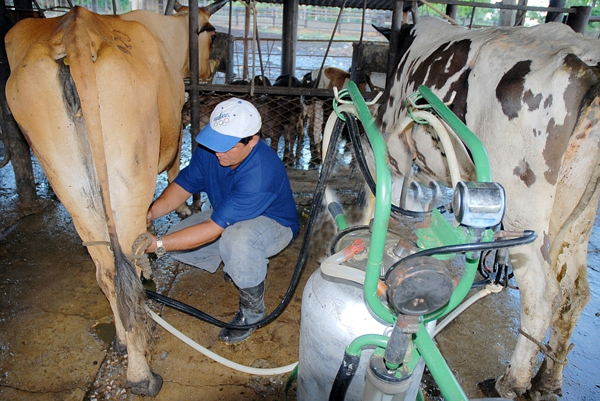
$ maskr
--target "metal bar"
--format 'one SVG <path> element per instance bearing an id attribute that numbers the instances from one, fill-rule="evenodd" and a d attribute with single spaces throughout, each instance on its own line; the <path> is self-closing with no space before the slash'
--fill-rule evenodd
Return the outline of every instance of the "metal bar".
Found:
<path id="1" fill-rule="evenodd" d="M 332 89 L 318 89 L 294 87 L 282 87 L 257 86 L 253 89 L 255 94 L 289 95 L 299 95 L 330 98 L 334 97 Z M 186 84 L 186 89 L 191 90 L 197 90 L 203 92 L 230 93 L 249 94 L 251 90 L 250 85 L 233 85 L 211 84 L 198 84 L 196 85 Z M 364 92 L 364 96 L 374 98 L 377 92 Z"/>
<path id="2" fill-rule="evenodd" d="M 283 13 L 282 40 L 281 64 L 280 69 L 280 75 L 287 75 L 292 76 L 295 74 L 296 64 L 296 56 L 298 37 L 297 39 L 298 19 L 298 2 L 294 0 L 284 0 Z"/>
<path id="3" fill-rule="evenodd" d="M 514 10 L 535 11 L 546 12 L 569 13 L 573 13 L 577 11 L 571 8 L 553 7 L 524 6 L 518 5 L 505 5 L 501 3 L 492 3 L 472 2 L 456 0 L 434 0 L 429 3 L 435 4 L 439 4 L 454 5 L 470 7 L 500 9 Z"/>
<path id="4" fill-rule="evenodd" d="M 323 70 L 331 45 L 333 39 L 337 30 L 340 21 L 343 13 L 346 2 L 346 0 L 343 0 L 343 2 L 340 8 L 340 10 L 335 24 L 326 50 L 323 59 L 320 69 L 319 69 L 317 77 L 314 83 L 314 87 L 317 88 L 322 74 Z"/>
<path id="5" fill-rule="evenodd" d="M 248 79 L 249 73 L 248 58 L 249 60 L 249 44 L 248 40 L 244 40 L 244 50 L 242 79 Z M 244 27 L 244 39 L 251 39 L 253 38 L 249 38 L 250 22 L 250 8 L 249 4 L 245 4 Z M 254 64 L 254 59 L 253 62 Z"/>
<path id="6" fill-rule="evenodd" d="M 397 65 L 397 56 L 400 43 L 400 37 L 403 15 L 403 0 L 395 0 L 393 3 L 392 23 L 389 41 L 389 51 L 386 78 L 386 82 L 391 82 L 391 79 L 393 72 Z"/>

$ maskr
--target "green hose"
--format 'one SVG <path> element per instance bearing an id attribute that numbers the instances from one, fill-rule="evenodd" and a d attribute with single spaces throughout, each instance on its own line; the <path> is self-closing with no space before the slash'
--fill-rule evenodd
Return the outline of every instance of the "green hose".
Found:
<path id="1" fill-rule="evenodd" d="M 284 395 L 284 401 L 287 401 L 288 397 L 288 393 L 290 388 L 293 383 L 297 378 L 298 374 L 298 365 L 296 365 L 289 375 L 286 383 Z"/>
<path id="2" fill-rule="evenodd" d="M 362 335 L 353 340 L 346 348 L 346 353 L 350 355 L 356 356 L 360 356 L 362 349 L 367 346 L 374 346 L 382 348 L 386 348 L 389 340 L 389 337 L 383 335 L 371 334 L 365 334 L 367 335 Z"/>
<path id="3" fill-rule="evenodd" d="M 391 209 L 391 176 L 387 153 L 387 146 L 370 113 L 362 96 L 355 83 L 351 81 L 346 85 L 371 145 L 375 156 L 376 178 L 376 200 L 375 213 L 372 226 L 372 233 L 366 271 L 365 284 L 364 282 L 365 299 L 368 305 L 377 316 L 388 323 L 395 323 L 397 317 L 387 309 L 381 302 L 377 294 L 377 286 L 381 270 L 382 261 L 385 248 L 386 238 Z"/>

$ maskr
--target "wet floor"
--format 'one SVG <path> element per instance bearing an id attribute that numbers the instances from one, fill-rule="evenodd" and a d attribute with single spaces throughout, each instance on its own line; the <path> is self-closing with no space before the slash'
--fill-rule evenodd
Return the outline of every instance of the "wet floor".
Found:
<path id="1" fill-rule="evenodd" d="M 54 197 L 40 170 L 36 169 L 38 192 L 42 198 L 35 213 L 18 205 L 11 165 L 0 171 L 0 378 L 0 400 L 140 400 L 146 397 L 134 396 L 124 386 L 127 357 L 120 357 L 110 348 L 114 333 L 110 308 L 95 281 L 94 267 L 65 210 Z M 152 369 L 163 377 L 164 385 L 156 400 L 283 400 L 288 374 L 263 377 L 237 372 L 213 361 L 193 349 L 157 325 L 153 325 L 149 359 Z M 476 386 L 476 382 L 501 374 L 516 341 L 518 322 L 518 293 L 512 289 L 489 296 L 466 311 L 437 337 L 440 348 L 469 397 L 483 397 Z M 256 331 L 247 341 L 235 346 L 227 346 L 217 341 L 218 327 L 149 301 L 152 309 L 193 340 L 222 356 L 244 365 L 265 368 L 285 366 L 298 360 L 299 325 L 302 289 L 335 232 L 327 223 L 314 236 L 309 258 L 296 291 L 288 307 L 276 321 Z M 589 277 L 593 298 L 583 313 L 572 340 L 576 345 L 569 358 L 565 373 L 563 400 L 600 400 L 600 347 L 596 346 L 600 327 L 600 229 L 598 219 L 589 249 Z M 224 281 L 221 269 L 212 275 L 183 265 L 167 257 L 153 262 L 154 280 L 149 284 L 156 291 L 184 302 L 223 320 L 229 320 L 237 309 L 237 292 L 233 285 Z M 267 281 L 266 305 L 270 312 L 278 305 L 289 284 L 301 244 L 301 236 L 284 252 L 271 260 Z M 157 220 L 156 230 L 163 232 L 179 220 L 174 214 Z M 287 399 L 295 400 L 295 386 L 291 385 Z M 308 209 L 299 208 L 304 223 Z M 428 392 L 435 397 L 435 385 Z"/>

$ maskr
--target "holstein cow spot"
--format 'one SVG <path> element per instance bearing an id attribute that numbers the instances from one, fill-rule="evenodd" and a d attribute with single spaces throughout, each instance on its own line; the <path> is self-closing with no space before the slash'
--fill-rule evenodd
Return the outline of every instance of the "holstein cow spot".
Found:
<path id="1" fill-rule="evenodd" d="M 503 112 L 509 119 L 513 119 L 517 117 L 522 105 L 521 100 L 524 96 L 525 77 L 531 72 L 531 60 L 517 62 L 501 79 L 496 89 L 496 96 L 499 102 L 501 103 Z"/>
<path id="2" fill-rule="evenodd" d="M 536 177 L 535 174 L 530 167 L 529 163 L 523 159 L 519 164 L 513 171 L 514 175 L 519 177 L 525 184 L 527 187 L 531 187 L 536 181 Z"/>
<path id="3" fill-rule="evenodd" d="M 537 110 L 539 107 L 542 99 L 542 95 L 540 94 L 534 95 L 532 91 L 531 90 L 527 90 L 524 95 L 523 100 L 528 106 L 529 107 L 529 111 Z"/>

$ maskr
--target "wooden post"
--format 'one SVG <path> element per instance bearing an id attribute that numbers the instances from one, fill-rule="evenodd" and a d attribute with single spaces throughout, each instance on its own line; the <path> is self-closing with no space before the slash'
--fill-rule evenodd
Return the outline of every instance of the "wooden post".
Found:
<path id="1" fill-rule="evenodd" d="M 516 15 L 515 10 L 503 9 L 500 10 L 500 15 L 499 22 L 500 26 L 511 26 L 515 25 L 515 21 Z M 517 2 L 517 0 L 503 0 L 503 4 L 506 5 L 515 5 Z"/>
<path id="2" fill-rule="evenodd" d="M 0 9 L 0 120 L 4 145 L 6 155 L 10 154 L 15 177 L 17 192 L 20 201 L 25 203 L 34 202 L 37 198 L 30 149 L 15 121 L 8 107 L 5 94 L 5 90 L 6 82 L 10 74 L 10 69 L 8 63 L 4 39 L 7 32 L 12 25 L 10 20 L 7 17 L 7 13 L 4 2 L 1 2 Z"/>
<path id="3" fill-rule="evenodd" d="M 584 34 L 586 31 L 589 21 L 592 9 L 592 7 L 588 6 L 575 6 L 571 8 L 576 10 L 576 13 L 569 13 L 568 15 L 566 24 L 572 28 L 576 32 Z"/>
<path id="4" fill-rule="evenodd" d="M 283 21 L 282 30 L 282 44 L 281 67 L 280 75 L 284 75 L 289 74 L 291 77 L 295 75 L 296 63 L 295 65 L 297 46 L 298 14 L 298 0 L 284 0 L 282 20 Z M 305 24 L 307 22 L 305 18 Z"/>
<path id="5" fill-rule="evenodd" d="M 395 62 L 396 62 L 397 50 L 400 44 L 399 39 L 403 15 L 403 0 L 394 0 L 393 9 L 391 30 L 390 34 L 389 43 L 389 52 L 387 70 L 386 82 L 391 82 L 392 75 L 395 68 L 396 67 Z"/>
<path id="6" fill-rule="evenodd" d="M 551 12 L 547 12 L 545 23 L 552 22 L 562 22 L 563 17 L 563 13 Z M 550 0 L 549 7 L 565 8 L 566 2 L 566 0 Z"/>
<path id="7" fill-rule="evenodd" d="M 456 21 L 458 16 L 458 5 L 448 4 L 446 6 L 446 15 Z"/>

